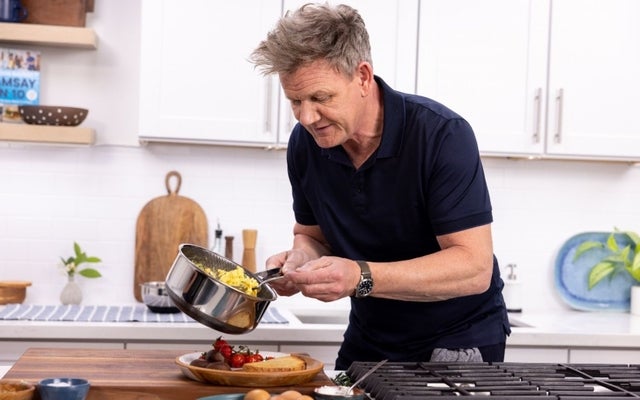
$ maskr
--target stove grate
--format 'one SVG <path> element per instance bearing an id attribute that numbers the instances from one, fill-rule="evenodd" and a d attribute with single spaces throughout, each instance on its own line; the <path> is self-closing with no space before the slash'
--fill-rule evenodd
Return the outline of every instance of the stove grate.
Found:
<path id="1" fill-rule="evenodd" d="M 488 363 L 441 363 L 419 362 L 388 362 L 365 379 L 361 386 L 373 400 L 404 400 L 421 399 L 425 400 L 446 397 L 473 396 L 496 400 L 505 399 L 539 400 L 546 398 L 561 400 L 579 400 L 586 399 L 609 400 L 619 400 L 623 398 L 633 398 L 640 399 L 640 365 L 606 364 Z M 355 381 L 373 366 L 375 362 L 354 362 L 347 371 L 347 375 Z"/>

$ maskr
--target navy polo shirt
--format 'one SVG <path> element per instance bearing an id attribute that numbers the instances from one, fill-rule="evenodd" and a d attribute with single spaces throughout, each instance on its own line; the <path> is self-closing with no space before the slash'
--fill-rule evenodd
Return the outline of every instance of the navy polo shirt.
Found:
<path id="1" fill-rule="evenodd" d="M 288 171 L 293 193 L 293 208 L 296 221 L 303 225 L 319 225 L 335 256 L 379 262 L 405 260 L 440 251 L 436 236 L 492 223 L 492 215 L 490 199 L 473 130 L 464 119 L 441 104 L 425 97 L 404 94 L 393 90 L 376 76 L 384 101 L 384 123 L 381 143 L 378 150 L 356 171 L 342 146 L 326 149 L 319 148 L 311 135 L 299 124 L 293 129 L 287 152 Z M 438 347 L 476 347 L 504 342 L 509 331 L 506 311 L 501 293 L 502 283 L 496 258 L 491 286 L 485 293 L 437 302 L 413 302 L 374 298 L 352 299 L 350 322 L 340 354 L 344 360 L 355 361 L 375 360 L 382 357 L 400 361 L 421 360 L 420 353 Z"/>

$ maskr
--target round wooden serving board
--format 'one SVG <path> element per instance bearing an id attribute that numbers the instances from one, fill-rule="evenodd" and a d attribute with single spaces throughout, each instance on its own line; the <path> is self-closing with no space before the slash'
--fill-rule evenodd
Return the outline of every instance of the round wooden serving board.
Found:
<path id="1" fill-rule="evenodd" d="M 150 281 L 164 281 L 178 253 L 179 244 L 188 243 L 208 247 L 208 224 L 206 216 L 202 208 L 194 200 L 178 195 L 182 180 L 181 175 L 176 171 L 170 171 L 165 177 L 165 184 L 168 195 L 153 199 L 144 206 L 138 217 L 136 227 L 135 261 L 134 284 L 134 296 L 138 301 L 142 301 L 140 284 Z M 173 190 L 170 184 L 172 176 L 178 182 Z"/>
<path id="2" fill-rule="evenodd" d="M 306 368 L 303 370 L 287 372 L 251 372 L 240 370 L 220 370 L 197 367 L 189 365 L 191 361 L 201 355 L 201 353 L 190 353 L 176 358 L 176 363 L 180 368 L 185 376 L 191 379 L 202 382 L 216 385 L 246 387 L 265 387 L 288 386 L 303 384 L 313 380 L 316 375 L 323 370 L 324 364 L 320 361 L 312 358 L 304 354 L 296 354 L 296 356 L 302 358 L 306 364 Z"/>

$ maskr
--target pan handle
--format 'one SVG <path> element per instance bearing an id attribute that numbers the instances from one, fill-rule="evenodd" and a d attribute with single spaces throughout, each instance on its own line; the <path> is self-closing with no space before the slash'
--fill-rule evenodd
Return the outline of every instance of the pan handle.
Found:
<path id="1" fill-rule="evenodd" d="M 271 268 L 254 274 L 258 279 L 261 287 L 263 284 L 273 280 L 279 279 L 284 277 L 281 266 L 276 268 Z"/>

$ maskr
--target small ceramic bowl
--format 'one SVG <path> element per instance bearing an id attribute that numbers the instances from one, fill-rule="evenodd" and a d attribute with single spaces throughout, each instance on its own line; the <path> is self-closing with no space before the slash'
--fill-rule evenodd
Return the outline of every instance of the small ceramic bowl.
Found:
<path id="1" fill-rule="evenodd" d="M 0 380 L 0 400 L 30 400 L 33 398 L 35 391 L 35 386 L 27 382 L 15 380 Z"/>
<path id="2" fill-rule="evenodd" d="M 38 385 L 38 390 L 42 400 L 84 400 L 89 392 L 90 384 L 87 380 L 79 378 L 48 378 L 40 381 Z"/>
<path id="3" fill-rule="evenodd" d="M 41 125 L 66 126 L 76 126 L 83 122 L 88 113 L 88 109 L 74 107 L 54 106 L 28 105 L 21 105 L 19 109 L 20 116 L 24 122 L 28 124 Z"/>
<path id="4" fill-rule="evenodd" d="M 141 296 L 145 304 L 146 304 L 150 311 L 157 313 L 176 313 L 180 312 L 173 302 L 168 293 L 165 282 L 159 281 L 149 281 L 141 284 Z"/>

